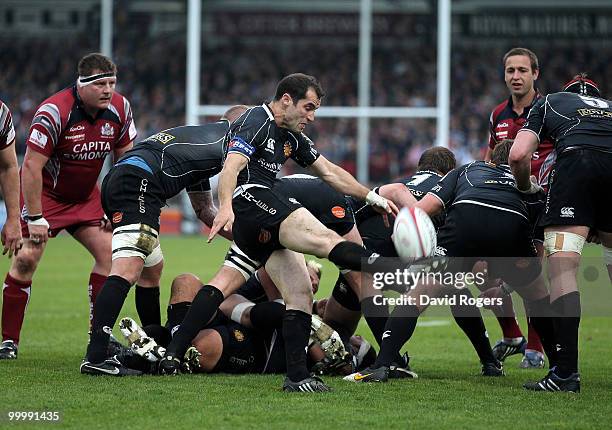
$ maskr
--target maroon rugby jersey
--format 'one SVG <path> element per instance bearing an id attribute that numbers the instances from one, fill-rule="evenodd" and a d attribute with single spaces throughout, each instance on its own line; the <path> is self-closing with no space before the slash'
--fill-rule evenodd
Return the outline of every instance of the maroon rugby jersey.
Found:
<path id="1" fill-rule="evenodd" d="M 28 148 L 50 157 L 43 171 L 43 193 L 57 200 L 69 202 L 78 202 L 86 200 L 95 186 L 106 156 L 115 149 L 128 145 L 136 136 L 137 132 L 133 120 L 130 104 L 126 98 L 115 92 L 107 109 L 99 111 L 94 119 L 85 112 L 75 86 L 56 93 L 44 101 L 38 108 L 32 122 L 27 143 Z"/>
<path id="2" fill-rule="evenodd" d="M 530 109 L 541 96 L 537 94 L 529 107 L 524 109 L 521 115 L 517 115 L 514 111 L 512 105 L 512 97 L 510 97 L 495 108 L 491 114 L 489 124 L 489 146 L 491 150 L 499 143 L 505 139 L 514 139 L 519 130 L 522 128 L 526 120 Z M 534 152 L 531 162 L 531 174 L 535 176 L 541 186 L 547 189 L 549 176 L 556 159 L 552 141 L 548 140 L 544 140 L 539 144 L 536 152 Z"/>
<path id="3" fill-rule="evenodd" d="M 10 111 L 8 107 L 0 100 L 0 150 L 1 150 L 7 147 L 12 143 L 15 138 L 15 131 L 12 120 L 12 116 Z"/>

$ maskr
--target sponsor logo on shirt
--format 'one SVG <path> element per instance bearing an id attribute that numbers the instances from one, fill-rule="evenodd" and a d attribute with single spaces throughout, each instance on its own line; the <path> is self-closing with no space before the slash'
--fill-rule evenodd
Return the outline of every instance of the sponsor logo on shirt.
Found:
<path id="1" fill-rule="evenodd" d="M 75 135 L 67 135 L 66 134 L 65 139 L 69 141 L 72 140 L 76 141 L 79 140 L 84 140 L 85 136 L 85 134 L 77 134 Z"/>
<path id="2" fill-rule="evenodd" d="M 91 141 L 93 142 L 79 143 L 75 144 L 72 150 L 72 153 L 63 154 L 65 158 L 75 160 L 87 160 L 102 159 L 106 157 L 111 150 L 111 146 L 110 142 L 98 141 Z"/>
<path id="3" fill-rule="evenodd" d="M 271 138 L 269 138 L 266 145 L 265 150 L 266 151 L 271 153 L 274 154 L 275 150 L 275 140 Z"/>
<path id="4" fill-rule="evenodd" d="M 565 218 L 574 218 L 574 208 L 572 207 L 562 207 L 560 213 L 560 217 Z"/>
<path id="5" fill-rule="evenodd" d="M 503 123 L 499 123 L 497 127 L 500 128 L 506 128 L 510 126 L 510 124 L 506 122 L 501 122 Z"/>
<path id="6" fill-rule="evenodd" d="M 69 132 L 76 132 L 85 130 L 85 127 L 83 125 L 79 124 L 74 126 L 69 129 Z"/>
<path id="7" fill-rule="evenodd" d="M 32 143 L 39 147 L 44 149 L 46 145 L 48 138 L 47 136 L 38 130 L 34 129 L 33 129 L 30 135 L 28 140 Z"/>

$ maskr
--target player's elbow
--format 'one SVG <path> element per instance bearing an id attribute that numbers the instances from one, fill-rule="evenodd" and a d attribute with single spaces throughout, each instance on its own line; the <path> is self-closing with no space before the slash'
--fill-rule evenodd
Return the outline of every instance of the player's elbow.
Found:
<path id="1" fill-rule="evenodd" d="M 508 159 L 510 166 L 515 166 L 519 165 L 523 163 L 531 158 L 531 153 L 525 145 L 518 145 L 515 143 L 512 147 L 509 154 Z"/>

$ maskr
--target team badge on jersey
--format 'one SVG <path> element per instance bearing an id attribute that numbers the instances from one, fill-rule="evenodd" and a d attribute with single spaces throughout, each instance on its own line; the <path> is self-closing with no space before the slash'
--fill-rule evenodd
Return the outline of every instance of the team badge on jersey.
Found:
<path id="1" fill-rule="evenodd" d="M 234 329 L 233 331 L 233 335 L 236 340 L 236 341 L 240 342 L 244 341 L 245 337 L 243 333 L 239 330 L 238 329 Z"/>
<path id="2" fill-rule="evenodd" d="M 101 135 L 106 137 L 110 137 L 114 136 L 115 131 L 113 127 L 107 122 L 101 127 Z"/>
<path id="3" fill-rule="evenodd" d="M 287 158 L 289 158 L 292 152 L 292 148 L 290 143 L 289 142 L 285 142 L 283 148 L 284 156 Z"/>
<path id="4" fill-rule="evenodd" d="M 123 213 L 121 212 L 114 212 L 112 218 L 112 222 L 113 224 L 117 224 L 122 221 Z"/>

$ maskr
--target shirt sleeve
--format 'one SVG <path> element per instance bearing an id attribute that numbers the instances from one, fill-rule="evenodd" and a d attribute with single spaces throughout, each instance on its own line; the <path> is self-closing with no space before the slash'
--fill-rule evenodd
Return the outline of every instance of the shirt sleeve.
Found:
<path id="1" fill-rule="evenodd" d="M 206 192 L 211 190 L 210 182 L 209 179 L 204 179 L 199 182 L 195 184 L 187 186 L 186 189 L 187 192 Z"/>
<path id="2" fill-rule="evenodd" d="M 53 154 L 54 149 L 58 142 L 62 131 L 60 112 L 58 106 L 52 103 L 44 103 L 38 109 L 35 114 L 30 127 L 26 144 L 28 148 L 49 157 Z"/>
<path id="3" fill-rule="evenodd" d="M 15 137 L 15 131 L 10 110 L 4 103 L 0 102 L 0 150 L 7 147 L 14 141 Z"/>
<path id="4" fill-rule="evenodd" d="M 428 194 L 432 194 L 438 198 L 443 204 L 444 208 L 448 208 L 452 203 L 455 197 L 456 185 L 460 174 L 461 168 L 453 170 L 449 172 L 432 188 Z"/>
<path id="5" fill-rule="evenodd" d="M 119 139 L 115 145 L 115 148 L 120 148 L 124 147 L 134 141 L 137 135 L 137 131 L 133 117 L 131 106 L 128 100 L 124 96 L 123 100 L 124 106 L 124 115 L 125 115 L 122 126 L 119 136 Z"/>
<path id="6" fill-rule="evenodd" d="M 296 147 L 295 152 L 291 153 L 291 158 L 299 165 L 302 167 L 308 167 L 316 161 L 320 155 L 314 146 L 314 144 L 311 139 L 307 137 L 303 132 L 298 135 L 291 134 L 296 138 Z"/>
<path id="7" fill-rule="evenodd" d="M 494 122 L 495 116 L 494 118 L 495 111 L 492 111 L 490 115 L 489 122 L 489 147 L 491 150 L 499 143 L 497 140 L 495 132 L 495 126 Z"/>
<path id="8" fill-rule="evenodd" d="M 527 119 L 521 130 L 525 130 L 529 131 L 533 133 L 537 136 L 539 141 L 542 141 L 546 132 L 545 127 L 545 118 L 546 112 L 545 105 L 547 101 L 548 95 L 547 97 L 539 99 L 531 109 L 528 114 Z"/>
<path id="9" fill-rule="evenodd" d="M 232 124 L 229 133 L 227 148 L 227 154 L 236 153 L 243 155 L 248 159 L 253 155 L 258 148 L 264 146 L 270 129 L 270 123 L 267 116 L 259 115 L 256 112 L 248 115 L 244 115 Z"/>

